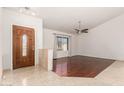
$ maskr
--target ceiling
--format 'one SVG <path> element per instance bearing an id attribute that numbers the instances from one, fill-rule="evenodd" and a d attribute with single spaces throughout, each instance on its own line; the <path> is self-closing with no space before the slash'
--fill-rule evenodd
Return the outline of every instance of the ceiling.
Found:
<path id="1" fill-rule="evenodd" d="M 31 7 L 32 10 L 36 12 L 37 16 L 41 17 L 43 20 L 43 26 L 46 28 L 62 31 L 70 33 L 73 33 L 74 32 L 74 28 L 77 28 L 78 26 L 78 21 L 81 21 L 82 23 L 81 27 L 82 29 L 86 28 L 90 29 L 95 27 L 111 19 L 124 13 L 124 8 L 118 7 L 113 8 L 115 7 L 39 7 L 35 8 Z M 19 12 L 19 8 L 9 8 L 7 9 L 13 10 Z"/>

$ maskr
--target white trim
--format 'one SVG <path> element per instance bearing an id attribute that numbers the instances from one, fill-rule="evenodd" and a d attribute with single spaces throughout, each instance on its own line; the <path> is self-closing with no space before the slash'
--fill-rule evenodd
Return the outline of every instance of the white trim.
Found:
<path id="1" fill-rule="evenodd" d="M 13 70 L 13 28 L 11 24 L 11 70 Z"/>
<path id="2" fill-rule="evenodd" d="M 71 37 L 71 35 L 60 34 L 54 33 L 53 34 L 53 35 L 66 37 Z"/>

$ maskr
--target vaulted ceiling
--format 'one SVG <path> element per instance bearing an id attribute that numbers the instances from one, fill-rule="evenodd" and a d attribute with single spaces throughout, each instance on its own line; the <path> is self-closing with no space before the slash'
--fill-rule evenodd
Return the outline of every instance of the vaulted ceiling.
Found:
<path id="1" fill-rule="evenodd" d="M 78 27 L 78 21 L 81 21 L 82 23 L 81 25 L 82 29 L 86 28 L 90 29 L 95 27 L 111 19 L 124 13 L 124 8 L 118 7 L 36 7 L 38 8 L 31 7 L 32 10 L 36 12 L 37 15 L 43 19 L 43 26 L 46 28 L 57 30 L 58 30 L 70 33 L 70 32 L 72 33 L 74 32 L 74 28 Z M 19 12 L 19 8 L 9 8 L 7 9 L 13 10 Z"/>

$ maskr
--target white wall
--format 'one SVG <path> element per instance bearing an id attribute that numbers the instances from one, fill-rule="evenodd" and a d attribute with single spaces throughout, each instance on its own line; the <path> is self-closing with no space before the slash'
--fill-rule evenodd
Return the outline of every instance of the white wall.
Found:
<path id="1" fill-rule="evenodd" d="M 78 35 L 76 34 L 72 34 L 71 43 L 71 55 L 73 56 L 78 55 Z"/>
<path id="2" fill-rule="evenodd" d="M 103 24 L 96 27 L 96 28 L 89 30 L 89 33 L 83 34 L 78 36 L 78 55 L 82 55 L 93 56 L 97 57 L 113 59 L 120 60 L 124 60 L 124 15 L 120 15 L 122 16 L 119 16 Z"/>
<path id="3" fill-rule="evenodd" d="M 24 15 L 20 13 L 10 12 L 12 11 L 6 10 L 4 8 L 3 13 L 3 19 L 4 23 L 3 28 L 4 32 L 3 34 L 4 38 L 3 42 L 4 40 L 3 45 L 3 62 L 4 60 L 3 65 L 4 69 L 12 69 L 12 25 L 16 25 L 28 27 L 36 29 L 35 30 L 35 42 L 36 40 L 35 45 L 36 45 L 35 48 L 36 48 L 35 51 L 36 49 L 35 56 L 36 54 L 35 60 L 35 64 L 38 64 L 38 49 L 41 49 L 43 45 L 42 40 L 43 42 L 43 36 L 42 19 L 40 19 L 38 18 L 25 15 Z"/>
<path id="4" fill-rule="evenodd" d="M 2 26 L 2 8 L 0 8 L 0 79 L 2 76 L 2 28 L 1 30 Z"/>
<path id="5" fill-rule="evenodd" d="M 75 41 L 74 37 L 76 37 L 76 36 L 63 32 L 58 31 L 49 29 L 44 29 L 44 37 L 43 35 L 44 39 L 44 42 L 43 40 L 44 44 L 43 43 L 44 46 L 42 47 L 50 49 L 54 49 L 54 42 L 55 36 L 54 38 L 54 33 L 58 34 L 67 35 L 71 36 L 71 46 L 70 44 L 71 48 L 71 52 L 70 50 L 71 54 L 71 55 L 75 55 L 75 52 L 76 44 L 73 43 L 74 39 Z M 54 58 L 64 57 L 69 55 L 70 53 L 68 51 L 62 52 L 64 51 L 59 51 L 56 53 L 56 57 L 54 54 Z M 55 52 L 55 51 L 54 50 L 54 52 Z"/>

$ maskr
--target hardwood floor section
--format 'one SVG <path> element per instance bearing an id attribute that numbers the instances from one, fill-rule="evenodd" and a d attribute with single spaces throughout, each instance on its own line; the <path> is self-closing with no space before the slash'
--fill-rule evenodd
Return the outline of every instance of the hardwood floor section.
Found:
<path id="1" fill-rule="evenodd" d="M 114 60 L 99 58 L 84 56 L 73 56 L 71 57 L 59 58 L 55 60 L 54 59 L 53 71 L 57 74 L 61 76 L 76 77 L 87 77 L 94 78 L 96 76 L 105 69 L 112 64 L 115 60 Z"/>

